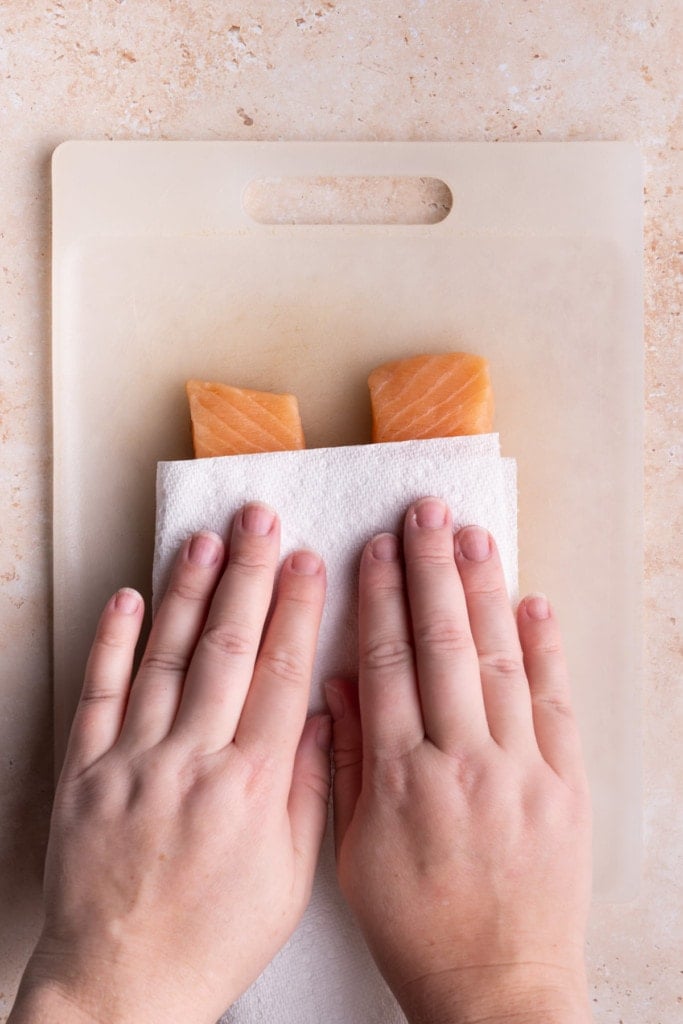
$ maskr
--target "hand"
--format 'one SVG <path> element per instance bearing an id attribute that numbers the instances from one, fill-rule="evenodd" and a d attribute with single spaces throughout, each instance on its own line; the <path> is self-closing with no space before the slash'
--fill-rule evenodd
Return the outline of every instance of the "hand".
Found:
<path id="1" fill-rule="evenodd" d="M 348 681 L 333 681 L 327 699 L 334 718 L 335 826 L 339 881 L 378 965 L 411 1021 L 438 1024 L 505 1020 L 506 1024 L 589 1021 L 583 950 L 590 886 L 590 819 L 589 800 L 557 623 L 544 598 L 531 596 L 520 604 L 515 625 L 495 544 L 486 532 L 470 527 L 454 536 L 450 516 L 442 503 L 424 499 L 407 513 L 404 534 L 405 583 L 396 538 L 385 534 L 374 539 L 363 552 L 360 579 L 360 659 L 358 692 Z"/>
<path id="2" fill-rule="evenodd" d="M 326 819 L 329 783 L 330 719 L 324 715 L 305 722 L 313 659 L 325 590 L 324 568 L 313 552 L 296 552 L 283 563 L 271 618 L 261 643 L 279 556 L 279 521 L 265 506 L 251 505 L 236 516 L 225 571 L 223 543 L 217 535 L 200 533 L 182 546 L 133 685 L 129 686 L 134 650 L 142 623 L 142 600 L 132 591 L 122 591 L 107 604 L 97 631 L 55 801 L 45 876 L 46 924 L 26 973 L 11 1022 L 38 1021 L 212 1022 L 249 986 L 295 929 L 307 904 Z"/>

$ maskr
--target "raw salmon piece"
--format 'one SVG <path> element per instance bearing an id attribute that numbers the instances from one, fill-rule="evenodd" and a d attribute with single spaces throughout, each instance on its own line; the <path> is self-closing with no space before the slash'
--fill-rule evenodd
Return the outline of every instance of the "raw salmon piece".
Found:
<path id="1" fill-rule="evenodd" d="M 191 380 L 186 383 L 191 416 L 194 452 L 197 458 L 287 450 L 304 449 L 305 443 L 296 396 L 233 387 L 220 383 Z"/>
<path id="2" fill-rule="evenodd" d="M 368 379 L 371 399 L 373 422 L 372 438 L 374 442 L 385 442 L 486 433 L 492 432 L 494 405 L 487 359 L 463 352 L 431 355 L 422 355 L 386 363 L 374 369 Z"/>

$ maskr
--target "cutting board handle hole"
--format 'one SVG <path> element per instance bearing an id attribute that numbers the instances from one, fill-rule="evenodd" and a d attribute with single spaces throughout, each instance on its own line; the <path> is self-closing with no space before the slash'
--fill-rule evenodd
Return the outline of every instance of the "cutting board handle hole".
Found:
<path id="1" fill-rule="evenodd" d="M 266 225 L 431 225 L 443 221 L 451 211 L 454 197 L 448 185 L 440 179 L 428 177 L 354 176 L 255 178 L 245 188 L 242 195 L 242 209 L 255 222 Z"/>

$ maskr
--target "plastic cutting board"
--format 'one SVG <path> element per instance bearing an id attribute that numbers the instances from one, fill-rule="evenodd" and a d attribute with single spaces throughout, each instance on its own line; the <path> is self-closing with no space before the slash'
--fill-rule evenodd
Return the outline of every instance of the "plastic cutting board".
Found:
<path id="1" fill-rule="evenodd" d="M 366 373 L 380 361 L 421 351 L 470 350 L 490 358 L 503 453 L 519 460 L 520 590 L 543 589 L 552 597 L 563 622 L 593 796 L 595 820 L 595 896 L 612 900 L 635 896 L 639 876 L 641 811 L 639 749 L 641 637 L 642 349 L 642 168 L 638 150 L 620 143 L 303 143 L 69 142 L 56 150 L 53 165 L 54 607 L 56 761 L 59 765 L 98 611 L 117 586 L 133 585 L 149 596 L 153 544 L 155 463 L 192 455 L 183 381 L 192 376 L 298 394 L 309 446 L 360 442 L 370 439 Z M 255 179 L 368 175 L 433 177 L 448 184 L 454 200 L 448 217 L 436 224 L 261 224 L 242 209 L 243 190 Z"/>

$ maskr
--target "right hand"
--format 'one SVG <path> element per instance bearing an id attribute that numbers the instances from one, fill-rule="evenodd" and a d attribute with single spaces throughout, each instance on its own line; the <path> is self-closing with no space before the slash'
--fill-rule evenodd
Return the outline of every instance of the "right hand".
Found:
<path id="1" fill-rule="evenodd" d="M 515 624 L 496 547 L 487 533 L 470 527 L 453 536 L 451 518 L 442 503 L 424 499 L 407 512 L 404 535 L 405 584 L 397 539 L 387 534 L 373 540 L 362 555 L 360 585 L 360 664 L 358 692 L 349 681 L 333 680 L 327 691 L 334 722 L 335 828 L 339 881 L 379 967 L 411 1022 L 573 1022 L 590 1021 L 583 951 L 590 890 L 590 805 L 557 622 L 543 598 L 530 597 L 520 603 Z"/>

